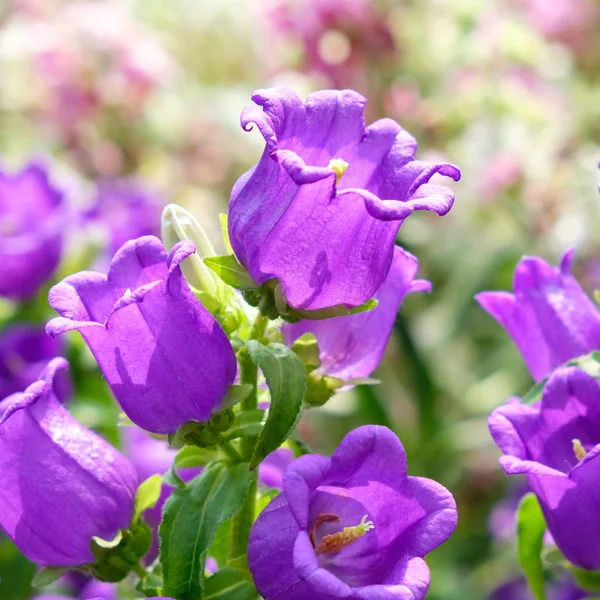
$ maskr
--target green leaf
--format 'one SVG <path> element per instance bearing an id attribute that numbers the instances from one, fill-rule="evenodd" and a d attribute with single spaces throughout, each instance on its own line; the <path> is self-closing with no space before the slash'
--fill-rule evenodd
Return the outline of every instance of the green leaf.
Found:
<path id="1" fill-rule="evenodd" d="M 271 402 L 266 421 L 254 449 L 250 463 L 250 468 L 254 469 L 266 456 L 275 450 L 284 442 L 299 418 L 302 400 L 306 384 L 306 371 L 304 365 L 298 356 L 290 349 L 282 344 L 274 343 L 265 346 L 254 340 L 249 340 L 247 346 L 252 360 L 257 363 L 264 375 L 270 392 Z"/>
<path id="2" fill-rule="evenodd" d="M 248 557 L 246 553 L 238 557 L 233 558 L 228 561 L 228 566 L 230 567 L 240 574 L 246 580 L 253 584 L 253 580 L 252 575 L 249 568 L 248 561 Z"/>
<path id="3" fill-rule="evenodd" d="M 228 229 L 228 214 L 224 213 L 220 213 L 219 217 L 224 244 L 226 249 L 229 254 L 235 254 L 232 247 L 230 240 Z"/>
<path id="4" fill-rule="evenodd" d="M 208 555 L 216 560 L 219 568 L 223 568 L 227 566 L 228 559 L 230 558 L 231 552 L 234 517 L 221 523 L 218 528 L 213 541 L 208 551 Z"/>
<path id="5" fill-rule="evenodd" d="M 231 428 L 226 432 L 225 437 L 227 441 L 241 437 L 254 436 L 259 435 L 262 428 L 262 424 L 264 417 L 265 411 L 260 409 L 245 411 L 237 415 Z"/>
<path id="6" fill-rule="evenodd" d="M 162 487 L 162 476 L 157 474 L 147 479 L 138 487 L 134 502 L 134 509 L 133 522 L 135 523 L 139 518 L 143 512 L 154 507 L 159 499 Z"/>
<path id="7" fill-rule="evenodd" d="M 41 588 L 50 585 L 56 581 L 68 571 L 68 567 L 59 567 L 50 566 L 46 567 L 43 567 L 34 577 L 32 581 L 32 585 L 37 588 Z"/>
<path id="8" fill-rule="evenodd" d="M 544 576 L 541 555 L 546 524 L 543 514 L 536 496 L 532 493 L 528 493 L 520 502 L 517 514 L 517 539 L 519 562 L 527 580 L 532 594 L 536 600 L 545 600 Z"/>
<path id="9" fill-rule="evenodd" d="M 229 386 L 228 390 L 218 410 L 224 410 L 234 406 L 248 397 L 253 390 L 253 386 L 248 384 L 236 384 Z"/>
<path id="10" fill-rule="evenodd" d="M 256 288 L 257 287 L 247 271 L 237 260 L 234 255 L 224 255 L 226 256 L 204 257 L 203 262 L 227 284 L 234 288 L 242 291 Z"/>
<path id="11" fill-rule="evenodd" d="M 169 470 L 164 474 L 163 479 L 164 483 L 169 486 L 175 488 L 184 489 L 186 486 L 185 482 L 179 476 L 177 472 L 175 462 L 171 466 Z"/>
<path id="12" fill-rule="evenodd" d="M 210 462 L 220 456 L 219 452 L 216 450 L 206 448 L 202 448 L 194 446 L 185 446 L 179 450 L 174 460 L 174 464 L 176 468 L 189 468 L 205 466 Z"/>
<path id="13" fill-rule="evenodd" d="M 242 506 L 248 489 L 255 476 L 249 469 L 248 463 L 239 463 L 234 465 L 218 462 L 209 464 L 203 472 L 183 489 L 176 489 L 166 503 L 160 528 L 160 546 L 164 585 L 163 594 L 179 600 L 198 600 L 204 597 L 203 592 L 204 566 L 207 551 L 212 543 L 219 525 L 233 516 Z"/>
<path id="14" fill-rule="evenodd" d="M 206 580 L 206 586 L 204 600 L 254 600 L 257 596 L 257 592 L 254 586 L 233 569 L 229 568 L 224 568 Z"/>

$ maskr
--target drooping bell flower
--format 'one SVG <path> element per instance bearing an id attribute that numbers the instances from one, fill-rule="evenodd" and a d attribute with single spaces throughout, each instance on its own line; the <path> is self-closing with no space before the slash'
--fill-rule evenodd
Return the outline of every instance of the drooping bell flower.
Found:
<path id="1" fill-rule="evenodd" d="M 446 540 L 454 530 L 458 518 L 453 496 L 438 483 L 427 479 L 408 476 L 405 452 L 400 442 L 389 429 L 379 426 L 364 426 L 349 433 L 331 458 L 318 455 L 306 455 L 293 462 L 284 474 L 282 494 L 273 499 L 254 524 L 251 532 L 248 551 L 249 566 L 259 593 L 266 600 L 312 600 L 316 598 L 348 598 L 357 599 L 392 598 L 421 600 L 425 596 L 429 583 L 429 571 L 423 557 Z"/>
<path id="2" fill-rule="evenodd" d="M 3 330 L 0 334 L 0 398 L 21 391 L 37 380 L 42 369 L 50 359 L 59 355 L 63 352 L 63 343 L 46 335 L 43 328 L 28 324 L 20 324 L 16 323 Z M 57 373 L 54 391 L 60 401 L 64 401 L 68 396 L 70 389 L 69 378 L 65 371 Z"/>
<path id="3" fill-rule="evenodd" d="M 56 372 L 68 366 L 65 359 L 55 358 L 49 362 L 37 381 L 22 392 L 11 395 L 0 402 L 0 471 L 2 475 L 2 486 L 0 490 L 0 525 L 26 557 L 40 565 L 71 566 L 85 564 L 94 560 L 90 547 L 91 538 L 95 536 L 108 540 L 112 540 L 120 529 L 129 527 L 138 480 L 133 467 L 125 457 L 97 435 L 83 426 L 70 415 L 54 395 L 52 388 Z"/>
<path id="4" fill-rule="evenodd" d="M 240 178 L 233 188 L 229 210 L 229 236 L 235 254 L 259 286 L 271 278 L 279 278 L 287 302 L 294 308 L 317 309 L 343 304 L 357 306 L 367 301 L 383 283 L 391 266 L 396 233 L 406 217 L 415 210 L 427 209 L 442 215 L 450 210 L 455 196 L 449 188 L 427 182 L 436 173 L 458 180 L 461 172 L 453 165 L 428 163 L 413 160 L 418 145 L 413 137 L 391 119 L 382 119 L 366 128 L 362 117 L 366 99 L 354 91 L 322 91 L 310 95 L 305 103 L 290 89 L 274 88 L 255 92 L 251 99 L 259 106 L 246 106 L 241 117 L 241 124 L 246 131 L 255 123 L 266 141 L 266 148 L 258 164 Z"/>
<path id="5" fill-rule="evenodd" d="M 357 378 L 369 377 L 379 364 L 386 347 L 399 309 L 405 296 L 410 293 L 418 291 L 429 291 L 432 285 L 427 281 L 414 279 L 418 269 L 418 260 L 411 254 L 396 246 L 394 250 L 392 265 L 384 282 L 374 296 L 378 303 L 376 307 L 369 311 L 352 315 L 321 320 L 306 320 L 292 324 L 284 323 L 282 330 L 286 344 L 290 345 L 305 333 L 312 332 L 315 336 L 319 346 L 321 363 L 319 370 L 322 374 L 348 381 Z"/>
<path id="6" fill-rule="evenodd" d="M 573 249 L 564 254 L 557 269 L 538 257 L 524 257 L 516 267 L 514 275 L 514 294 L 501 291 L 484 292 L 475 296 L 481 307 L 494 317 L 507 331 L 519 349 L 534 379 L 539 382 L 554 369 L 567 361 L 600 348 L 600 313 L 594 304 L 587 296 L 571 273 Z"/>
<path id="7" fill-rule="evenodd" d="M 552 374 L 545 385 L 541 401 L 532 405 L 523 404 L 516 398 L 493 411 L 489 419 L 489 428 L 494 440 L 504 454 L 499 460 L 507 475 L 524 474 L 538 498 L 551 534 L 556 544 L 569 561 L 584 569 L 600 569 L 600 524 L 596 518 L 600 486 L 600 387 L 594 378 L 576 367 L 561 367 Z"/>
<path id="8" fill-rule="evenodd" d="M 269 488 L 281 490 L 283 486 L 283 476 L 287 468 L 293 461 L 295 457 L 292 451 L 288 448 L 281 447 L 270 454 L 261 462 L 258 468 L 258 477 L 259 483 Z"/>
<path id="9" fill-rule="evenodd" d="M 75 329 L 79 330 L 95 357 L 114 395 L 129 418 L 143 429 L 162 434 L 174 432 L 187 421 L 207 421 L 223 399 L 236 374 L 236 358 L 231 344 L 217 322 L 193 295 L 181 272 L 179 263 L 196 250 L 191 242 L 184 241 L 174 246 L 168 256 L 161 241 L 151 235 L 127 242 L 115 255 L 107 275 L 94 272 L 82 272 L 66 278 L 50 290 L 49 304 L 61 315 L 48 323 L 47 332 L 53 336 Z"/>
<path id="10" fill-rule="evenodd" d="M 42 285 L 51 277 L 59 262 L 61 255 L 65 225 L 64 221 L 65 215 L 62 193 L 51 184 L 46 170 L 40 163 L 32 162 L 15 174 L 0 170 L 0 296 L 21 301 L 34 296 Z"/>

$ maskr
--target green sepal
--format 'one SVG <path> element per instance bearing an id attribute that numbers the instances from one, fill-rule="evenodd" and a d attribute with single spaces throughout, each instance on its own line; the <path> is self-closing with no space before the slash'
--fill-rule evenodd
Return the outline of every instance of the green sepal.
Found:
<path id="1" fill-rule="evenodd" d="M 303 320 L 321 320 L 352 315 L 373 310 L 378 305 L 378 301 L 373 298 L 358 306 L 350 306 L 342 304 L 315 310 L 311 310 L 297 309 L 290 306 L 286 301 L 281 284 L 277 283 L 271 283 L 275 304 L 281 318 L 288 322 L 294 323 Z M 278 280 L 270 280 L 275 282 Z"/>
<path id="2" fill-rule="evenodd" d="M 588 592 L 600 592 L 600 571 L 590 571 L 582 569 L 576 567 L 572 567 L 571 570 L 573 576 L 579 587 Z"/>
<path id="3" fill-rule="evenodd" d="M 230 386 L 220 406 L 220 410 L 231 408 L 245 399 L 252 393 L 253 389 L 252 385 L 246 384 L 235 384 Z"/>
<path id="4" fill-rule="evenodd" d="M 134 502 L 134 513 L 132 521 L 133 525 L 137 522 L 144 511 L 154 508 L 159 499 L 162 487 L 162 475 L 156 474 L 147 479 L 138 487 Z"/>
<path id="5" fill-rule="evenodd" d="M 192 468 L 205 466 L 210 462 L 220 457 L 219 453 L 216 449 L 200 448 L 196 446 L 185 446 L 179 450 L 174 459 L 174 466 L 177 468 Z"/>
<path id="6" fill-rule="evenodd" d="M 265 411 L 260 409 L 245 411 L 237 415 L 231 428 L 224 437 L 228 441 L 242 437 L 256 436 L 259 435 L 263 425 Z"/>
<path id="7" fill-rule="evenodd" d="M 197 446 L 201 448 L 210 448 L 214 447 L 218 444 L 221 434 L 229 429 L 232 425 L 235 419 L 234 412 L 229 408 L 217 413 L 215 413 L 207 423 L 202 423 L 195 421 L 190 421 L 185 423 L 178 429 L 176 433 L 169 435 L 169 443 L 172 448 L 180 448 L 187 444 Z"/>
<path id="8" fill-rule="evenodd" d="M 529 493 L 522 498 L 517 511 L 517 544 L 519 561 L 533 596 L 536 600 L 546 600 L 543 567 L 541 555 L 543 546 L 543 539 L 547 526 L 537 498 L 534 493 Z"/>
<path id="9" fill-rule="evenodd" d="M 62 577 L 68 571 L 68 567 L 50 566 L 42 568 L 34 577 L 31 583 L 32 587 L 41 588 L 50 585 Z"/>
<path id="10" fill-rule="evenodd" d="M 271 401 L 266 420 L 257 440 L 250 462 L 250 468 L 254 469 L 269 454 L 277 449 L 286 439 L 300 417 L 301 406 L 306 384 L 306 371 L 304 365 L 298 356 L 289 348 L 281 344 L 273 343 L 266 346 L 254 340 L 248 340 L 247 347 L 251 358 L 259 367 L 265 377 L 270 393 Z"/>
<path id="11" fill-rule="evenodd" d="M 255 600 L 258 596 L 256 588 L 234 569 L 227 567 L 206 579 L 206 586 L 204 592 L 203 600 Z"/>
<path id="12" fill-rule="evenodd" d="M 321 363 L 320 356 L 320 351 L 317 340 L 314 333 L 309 332 L 304 334 L 295 341 L 292 346 L 292 349 L 302 361 L 308 372 L 320 367 Z"/>
<path id="13" fill-rule="evenodd" d="M 353 307 L 342 304 L 316 310 L 305 310 L 291 309 L 291 314 L 294 319 L 307 320 L 321 320 L 352 315 L 370 311 L 377 307 L 378 301 L 373 298 L 368 300 L 364 303 L 358 306 Z"/>
<path id="14" fill-rule="evenodd" d="M 248 489 L 255 478 L 255 473 L 250 472 L 248 463 L 240 463 L 233 465 L 221 462 L 213 462 L 206 467 L 203 472 L 183 489 L 175 489 L 165 505 L 163 513 L 163 520 L 160 526 L 160 558 L 163 569 L 163 594 L 181 600 L 196 600 L 208 597 L 208 586 L 204 596 L 204 565 L 207 553 L 213 541 L 218 528 L 221 523 L 230 519 L 243 505 Z"/>
<path id="15" fill-rule="evenodd" d="M 227 251 L 231 255 L 235 254 L 233 249 L 231 243 L 228 230 L 228 214 L 224 213 L 220 213 L 219 218 L 222 234 L 224 244 Z"/>
<path id="16" fill-rule="evenodd" d="M 90 547 L 95 559 L 94 563 L 85 566 L 83 570 L 89 571 L 97 580 L 114 583 L 121 581 L 135 568 L 150 549 L 152 541 L 152 531 L 145 523 L 139 522 L 129 530 L 121 530 L 114 540 L 109 541 L 93 538 L 90 543 Z"/>
<path id="17" fill-rule="evenodd" d="M 207 257 L 203 258 L 204 263 L 208 267 L 224 282 L 228 285 L 238 290 L 243 291 L 258 288 L 252 279 L 248 272 L 238 261 L 234 255 L 221 256 Z"/>

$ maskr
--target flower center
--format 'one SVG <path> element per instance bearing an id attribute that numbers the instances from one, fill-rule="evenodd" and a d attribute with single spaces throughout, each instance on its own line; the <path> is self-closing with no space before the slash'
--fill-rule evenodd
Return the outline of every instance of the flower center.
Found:
<path id="1" fill-rule="evenodd" d="M 340 158 L 332 158 L 329 162 L 327 168 L 333 170 L 336 174 L 336 185 L 338 185 L 341 178 L 349 166 L 347 162 Z"/>
<path id="2" fill-rule="evenodd" d="M 369 515 L 364 515 L 361 521 L 358 525 L 343 528 L 340 532 L 323 536 L 319 545 L 315 548 L 317 555 L 336 553 L 343 549 L 362 537 L 369 531 L 375 528 L 374 523 L 366 520 Z M 340 523 L 340 517 L 334 514 L 320 514 L 315 520 L 309 536 L 314 548 L 315 546 L 315 534 L 318 527 L 325 523 Z"/>
<path id="3" fill-rule="evenodd" d="M 573 450 L 575 455 L 578 461 L 580 461 L 586 456 L 587 452 L 579 439 L 574 439 L 572 440 Z"/>

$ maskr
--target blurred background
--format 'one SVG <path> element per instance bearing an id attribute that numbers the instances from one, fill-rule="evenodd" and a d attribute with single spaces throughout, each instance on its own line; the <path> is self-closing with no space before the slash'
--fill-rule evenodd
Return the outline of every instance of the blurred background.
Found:
<path id="1" fill-rule="evenodd" d="M 405 302 L 385 358 L 376 376 L 383 383 L 336 396 L 325 408 L 305 415 L 300 432 L 313 451 L 330 453 L 348 430 L 365 422 L 386 424 L 399 434 L 408 452 L 410 474 L 436 478 L 454 493 L 459 507 L 459 526 L 453 537 L 427 559 L 432 571 L 431 600 L 481 600 L 520 575 L 515 556 L 513 511 L 519 490 L 509 488 L 485 422 L 490 411 L 510 396 L 523 394 L 532 383 L 517 351 L 503 330 L 474 303 L 473 294 L 484 289 L 512 289 L 512 271 L 522 254 L 537 254 L 556 264 L 565 248 L 576 246 L 575 272 L 589 292 L 600 286 L 598 163 L 600 156 L 600 6 L 598 0 L 174 0 L 120 0 L 110 1 L 10 0 L 0 8 L 0 158 L 3 169 L 18 170 L 33 156 L 46 162 L 54 185 L 64 191 L 68 214 L 61 264 L 37 296 L 25 302 L 0 301 L 0 339 L 19 323 L 38 329 L 53 315 L 45 300 L 51 282 L 82 268 L 104 269 L 113 251 L 129 238 L 159 231 L 161 207 L 168 202 L 180 203 L 195 214 L 219 251 L 223 251 L 218 214 L 225 211 L 233 182 L 260 157 L 264 143 L 257 132 L 244 133 L 238 118 L 254 89 L 280 84 L 290 85 L 302 96 L 322 88 L 354 88 L 368 98 L 367 122 L 386 116 L 396 120 L 420 141 L 418 158 L 453 162 L 463 170 L 453 210 L 444 218 L 416 212 L 402 228 L 398 242 L 420 259 L 420 276 L 434 282 L 433 293 L 410 296 Z M 70 406 L 76 417 L 117 444 L 122 443 L 116 406 L 79 337 L 74 334 L 60 350 L 71 359 L 74 395 Z M 0 541 L 0 599 L 23 600 L 36 596 L 30 582 L 35 570 L 6 539 Z M 6 383 L 14 372 L 0 341 L 0 383 Z"/>

